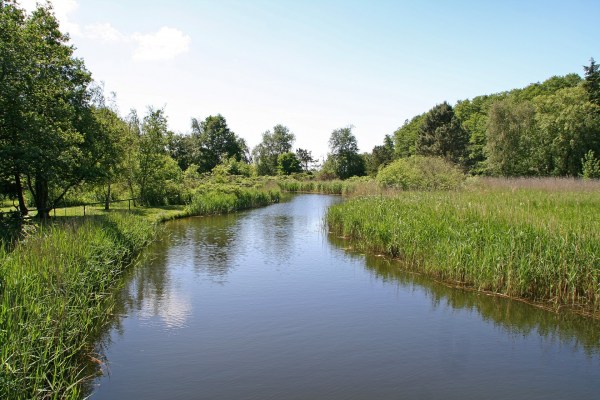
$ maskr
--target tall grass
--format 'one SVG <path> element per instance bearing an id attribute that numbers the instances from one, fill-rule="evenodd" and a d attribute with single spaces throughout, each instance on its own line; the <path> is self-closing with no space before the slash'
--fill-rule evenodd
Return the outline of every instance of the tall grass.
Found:
<path id="1" fill-rule="evenodd" d="M 115 213 L 101 217 L 96 217 L 41 227 L 38 234 L 19 244 L 9 253 L 3 252 L 0 257 L 0 399 L 35 398 L 77 398 L 81 396 L 79 383 L 89 376 L 90 345 L 96 333 L 109 320 L 111 303 L 109 293 L 133 255 L 152 239 L 155 230 L 151 222 L 132 215 Z"/>
<path id="2" fill-rule="evenodd" d="M 223 186 L 218 188 L 213 188 L 201 190 L 195 193 L 190 204 L 186 206 L 184 212 L 189 215 L 205 215 L 226 214 L 241 210 L 265 206 L 280 201 L 280 192 L 273 190 L 262 190 L 232 186 Z"/>
<path id="3" fill-rule="evenodd" d="M 567 305 L 597 313 L 600 303 L 600 198 L 596 191 L 551 191 L 536 189 L 501 189 L 488 186 L 484 189 L 459 192 L 405 192 L 394 197 L 368 197 L 356 198 L 330 208 L 327 215 L 327 222 L 334 233 L 352 238 L 356 247 L 403 259 L 408 267 L 450 281 L 484 290 L 546 303 L 556 307 Z"/>
<path id="4" fill-rule="evenodd" d="M 311 180 L 306 180 L 302 181 L 291 179 L 283 179 L 276 182 L 281 190 L 288 192 L 296 193 L 296 192 L 345 195 L 350 195 L 354 193 L 358 190 L 363 190 L 367 187 L 370 192 L 377 189 L 374 181 L 365 177 L 360 178 L 352 178 L 344 181 L 340 180 L 325 181 Z"/>

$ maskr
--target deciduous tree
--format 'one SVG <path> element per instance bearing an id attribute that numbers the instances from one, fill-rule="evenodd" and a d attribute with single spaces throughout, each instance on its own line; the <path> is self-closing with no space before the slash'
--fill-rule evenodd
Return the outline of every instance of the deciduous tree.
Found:
<path id="1" fill-rule="evenodd" d="M 340 179 L 346 179 L 352 176 L 361 176 L 365 174 L 365 164 L 363 159 L 358 152 L 358 147 L 356 139 L 352 131 L 352 126 L 337 129 L 332 132 L 329 141 L 329 146 L 331 151 L 328 157 L 329 162 L 332 166 L 335 173 Z"/>
<path id="2" fill-rule="evenodd" d="M 415 150 L 416 154 L 428 156 L 439 156 L 455 163 L 464 163 L 466 152 L 466 148 L 468 141 L 468 137 L 464 130 L 461 128 L 460 123 L 455 117 L 453 109 L 447 102 L 445 102 L 436 106 L 426 114 L 420 127 L 416 142 Z"/>

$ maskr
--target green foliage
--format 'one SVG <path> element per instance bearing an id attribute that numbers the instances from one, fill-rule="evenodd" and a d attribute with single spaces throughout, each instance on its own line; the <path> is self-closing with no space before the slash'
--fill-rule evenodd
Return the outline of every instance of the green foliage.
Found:
<path id="1" fill-rule="evenodd" d="M 299 160 L 294 153 L 290 152 L 279 154 L 277 162 L 277 170 L 280 175 L 289 175 L 293 173 L 297 173 L 302 172 L 302 167 Z"/>
<path id="2" fill-rule="evenodd" d="M 253 175 L 253 170 L 251 166 L 247 163 L 243 161 L 237 160 L 233 157 L 225 160 L 220 164 L 213 169 L 212 172 L 215 175 L 225 176 L 226 175 L 238 175 L 242 176 L 249 177 Z"/>
<path id="3" fill-rule="evenodd" d="M 593 151 L 589 150 L 581 161 L 583 166 L 582 171 L 582 177 L 585 179 L 600 179 L 600 160 L 596 158 Z"/>
<path id="4" fill-rule="evenodd" d="M 587 93 L 589 101 L 595 105 L 600 106 L 600 69 L 599 65 L 595 63 L 595 60 L 591 57 L 589 66 L 584 66 L 585 78 L 583 86 Z"/>
<path id="5" fill-rule="evenodd" d="M 534 139 L 537 129 L 535 121 L 535 109 L 531 102 L 523 102 L 517 103 L 508 99 L 494 102 L 489 112 L 487 128 L 487 141 L 485 149 L 488 171 L 495 175 L 508 176 L 517 176 L 530 175 L 533 168 L 531 156 L 534 146 Z"/>
<path id="6" fill-rule="evenodd" d="M 365 157 L 366 173 L 370 176 L 375 176 L 380 168 L 390 163 L 394 158 L 394 145 L 392 137 L 389 135 L 384 136 L 384 141 L 383 145 L 375 146 L 370 154 L 367 154 Z"/>
<path id="7" fill-rule="evenodd" d="M 140 198 L 143 204 L 152 205 L 180 204 L 181 200 L 178 188 L 183 179 L 182 172 L 177 163 L 168 155 L 166 147 L 168 142 L 167 120 L 162 109 L 149 109 L 148 114 L 143 120 L 140 131 L 139 144 L 139 166 L 136 179 L 140 189 Z"/>
<path id="8" fill-rule="evenodd" d="M 405 190 L 445 190 L 456 189 L 464 182 L 465 178 L 464 174 L 453 164 L 441 158 L 433 157 L 414 156 L 409 158 L 399 159 L 379 171 L 376 180 L 382 187 Z"/>
<path id="9" fill-rule="evenodd" d="M 457 118 L 455 117 L 453 108 L 446 102 L 445 102 L 434 107 L 426 114 L 420 127 L 416 142 L 415 150 L 416 154 L 420 155 L 442 157 L 454 163 L 464 163 L 466 155 L 466 147 L 469 139 L 466 132 L 462 128 Z"/>
<path id="10" fill-rule="evenodd" d="M 113 214 L 101 217 L 88 218 L 83 221 L 45 226 L 36 234 L 7 254 L 0 251 L 0 382 L 0 398 L 7 399 L 32 398 L 81 398 L 81 381 L 91 373 L 87 368 L 90 349 L 88 345 L 111 317 L 112 299 L 106 295 L 117 283 L 124 268 L 136 253 L 153 237 L 154 227 L 150 221 L 128 214 Z"/>
<path id="11" fill-rule="evenodd" d="M 559 90 L 551 95 L 537 97 L 534 101 L 536 108 L 536 123 L 539 130 L 537 140 L 534 146 L 533 158 L 539 175 L 570 176 L 578 176 L 581 172 L 581 160 L 590 149 L 600 154 L 600 115 L 597 111 L 597 106 L 589 102 L 583 87 L 573 87 Z"/>
<path id="12" fill-rule="evenodd" d="M 487 172 L 485 148 L 487 143 L 487 136 L 486 131 L 490 109 L 493 103 L 501 100 L 506 96 L 502 95 L 485 95 L 483 96 L 478 96 L 470 100 L 459 101 L 454 108 L 456 118 L 459 120 L 462 128 L 469 137 L 469 142 L 467 146 L 467 156 L 465 164 L 473 174 L 480 174 Z"/>
<path id="13" fill-rule="evenodd" d="M 256 146 L 252 153 L 254 162 L 256 165 L 258 175 L 276 175 L 278 172 L 278 159 L 279 155 L 290 152 L 296 136 L 286 127 L 279 124 L 274 127 L 272 134 L 269 130 L 263 133 L 262 138 L 262 142 Z"/>
<path id="14" fill-rule="evenodd" d="M 195 193 L 190 204 L 185 208 L 185 212 L 192 215 L 210 215 L 231 213 L 240 210 L 265 206 L 274 203 L 279 202 L 280 194 L 278 191 L 268 190 L 261 190 L 222 185 L 217 187 L 208 187 L 201 189 Z"/>
<path id="15" fill-rule="evenodd" d="M 207 117 L 204 121 L 200 122 L 196 119 L 192 119 L 192 154 L 196 154 L 192 158 L 192 162 L 199 164 L 201 172 L 208 172 L 221 163 L 228 159 L 234 157 L 237 161 L 244 160 L 248 161 L 246 154 L 248 150 L 245 141 L 239 137 L 228 128 L 225 118 L 219 114 Z"/>
<path id="16" fill-rule="evenodd" d="M 408 268 L 434 276 L 440 279 L 474 288 L 547 303 L 556 306 L 569 305 L 595 312 L 600 305 L 600 283 L 598 266 L 600 262 L 600 219 L 589 217 L 598 214 L 600 199 L 595 192 L 567 191 L 560 192 L 525 189 L 503 190 L 486 188 L 482 190 L 441 192 L 413 192 L 394 197 L 366 197 L 349 200 L 329 208 L 326 220 L 333 234 L 351 238 L 352 244 L 360 250 L 386 254 L 403 260 Z"/>
<path id="17" fill-rule="evenodd" d="M 352 126 L 333 130 L 329 140 L 329 146 L 331 151 L 323 168 L 324 170 L 329 169 L 340 179 L 346 179 L 353 176 L 360 176 L 365 175 L 366 169 L 364 159 L 358 153 L 358 147 L 356 139 L 352 131 Z"/>
<path id="18" fill-rule="evenodd" d="M 403 125 L 394 132 L 394 140 L 395 158 L 405 158 L 415 154 L 415 144 L 421 128 L 421 126 L 426 115 L 424 114 L 413 117 L 410 121 L 406 120 Z"/>
<path id="19" fill-rule="evenodd" d="M 315 162 L 316 161 L 312 156 L 312 152 L 308 150 L 300 148 L 296 149 L 296 155 L 301 164 L 303 169 L 304 169 L 304 172 L 309 172 L 311 168 L 311 164 Z"/>
<path id="20" fill-rule="evenodd" d="M 18 197 L 22 197 L 21 176 L 26 176 L 30 193 L 41 216 L 46 216 L 50 206 L 58 201 L 71 188 L 98 172 L 97 161 L 104 148 L 96 142 L 104 142 L 104 132 L 96 132 L 90 102 L 90 93 L 88 89 L 91 78 L 82 61 L 73 57 L 73 47 L 68 44 L 68 37 L 60 32 L 58 23 L 49 5 L 39 6 L 28 18 L 15 4 L 3 2 L 0 12 L 1 29 L 0 48 L 2 55 L 2 71 L 0 78 L 0 169 L 14 178 Z"/>
<path id="21" fill-rule="evenodd" d="M 196 136 L 178 134 L 174 134 L 169 139 L 168 148 L 170 156 L 175 160 L 176 160 L 181 170 L 184 171 L 188 169 L 190 165 L 195 164 L 197 169 L 199 169 L 198 161 L 198 157 L 194 157 L 199 154 L 199 144 Z"/>

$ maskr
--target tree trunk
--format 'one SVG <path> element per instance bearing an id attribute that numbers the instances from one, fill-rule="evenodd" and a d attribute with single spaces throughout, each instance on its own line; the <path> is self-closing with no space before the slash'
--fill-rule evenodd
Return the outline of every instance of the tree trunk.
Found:
<path id="1" fill-rule="evenodd" d="M 110 208 L 110 204 L 111 190 L 111 179 L 109 176 L 108 180 L 107 189 L 107 193 L 105 203 L 105 208 L 104 208 L 107 212 Z"/>
<path id="2" fill-rule="evenodd" d="M 48 207 L 49 191 L 48 187 L 48 183 L 46 179 L 38 175 L 36 176 L 34 185 L 35 187 L 35 193 L 34 197 L 37 213 L 38 218 L 42 219 L 46 219 L 50 216 L 50 211 Z"/>
<path id="3" fill-rule="evenodd" d="M 20 213 L 22 216 L 26 216 L 28 214 L 28 210 L 26 206 L 23 193 L 23 189 L 19 173 L 16 173 L 15 176 L 16 187 L 18 200 L 19 204 L 19 209 Z"/>

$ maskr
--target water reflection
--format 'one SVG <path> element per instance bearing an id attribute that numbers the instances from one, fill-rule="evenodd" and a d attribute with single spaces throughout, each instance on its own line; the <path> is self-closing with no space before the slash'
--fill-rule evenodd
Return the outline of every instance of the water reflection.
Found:
<path id="1" fill-rule="evenodd" d="M 551 342 L 558 341 L 565 345 L 571 346 L 573 350 L 582 349 L 589 355 L 600 353 L 600 331 L 598 321 L 567 311 L 556 313 L 547 311 L 526 303 L 488 294 L 454 288 L 403 268 L 400 262 L 373 255 L 366 255 L 352 251 L 350 243 L 344 239 L 329 234 L 329 241 L 338 248 L 344 249 L 352 257 L 364 257 L 366 267 L 376 277 L 385 282 L 392 282 L 405 289 L 410 290 L 417 288 L 423 291 L 430 300 L 433 308 L 448 307 L 457 310 L 470 310 L 476 312 L 486 321 L 491 322 L 508 334 L 521 336 L 540 335 Z"/>
<path id="2" fill-rule="evenodd" d="M 345 250 L 349 243 L 326 234 L 321 220 L 327 207 L 341 198 L 328 196 L 299 196 L 287 203 L 225 217 L 195 218 L 167 223 L 162 239 L 149 248 L 140 267 L 132 270 L 118 300 L 113 323 L 100 342 L 115 374 L 100 378 L 93 397 L 99 399 L 128 398 L 283 399 L 446 398 L 533 398 L 587 396 L 600 390 L 599 339 L 600 331 L 597 322 L 568 313 L 554 314 L 514 301 L 451 288 L 424 277 L 402 271 L 398 263 Z"/>

